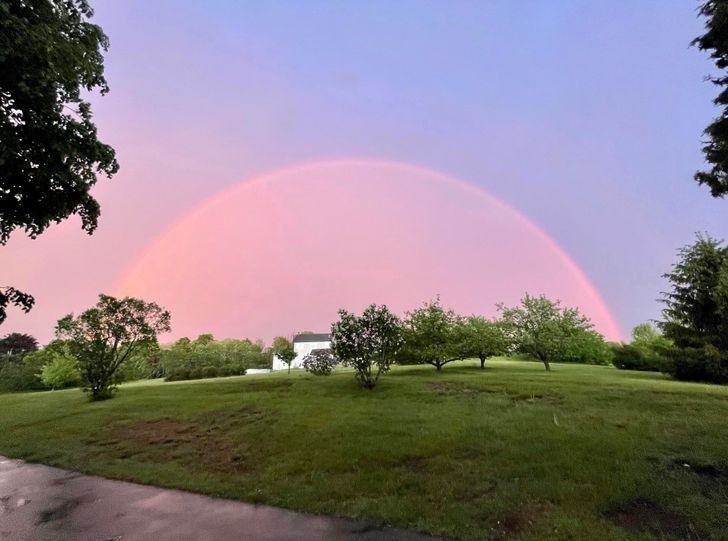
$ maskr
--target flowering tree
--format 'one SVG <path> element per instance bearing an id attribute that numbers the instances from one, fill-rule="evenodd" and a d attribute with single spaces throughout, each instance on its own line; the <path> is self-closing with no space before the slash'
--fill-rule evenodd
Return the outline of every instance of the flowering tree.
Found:
<path id="1" fill-rule="evenodd" d="M 308 354 L 303 358 L 302 365 L 305 370 L 315 375 L 329 375 L 338 362 L 332 354 L 330 349 L 315 349 Z"/>
<path id="2" fill-rule="evenodd" d="M 355 369 L 355 377 L 365 389 L 374 389 L 380 376 L 388 371 L 403 342 L 400 319 L 384 305 L 378 306 L 372 303 L 359 317 L 345 310 L 339 310 L 340 320 L 332 325 L 331 334 L 331 344 L 333 353 L 342 363 Z"/>

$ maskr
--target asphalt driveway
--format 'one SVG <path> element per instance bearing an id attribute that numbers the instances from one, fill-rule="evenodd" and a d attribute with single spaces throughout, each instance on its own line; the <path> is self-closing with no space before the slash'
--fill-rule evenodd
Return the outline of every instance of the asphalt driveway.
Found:
<path id="1" fill-rule="evenodd" d="M 433 538 L 404 530 L 379 526 L 360 521 L 309 515 L 272 507 L 214 498 L 175 490 L 170 490 L 84 475 L 55 468 L 0 457 L 0 541 L 42 541 L 71 540 L 76 541 L 187 540 L 214 541 L 237 540 L 354 540 L 425 541 Z"/>

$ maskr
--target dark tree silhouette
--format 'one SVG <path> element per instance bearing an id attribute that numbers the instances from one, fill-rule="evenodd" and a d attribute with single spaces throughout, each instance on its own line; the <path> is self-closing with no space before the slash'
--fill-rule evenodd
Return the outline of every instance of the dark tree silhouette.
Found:
<path id="1" fill-rule="evenodd" d="M 0 245 L 6 243 L 11 233 L 20 227 L 33 239 L 51 225 L 76 214 L 80 216 L 83 229 L 90 234 L 97 228 L 99 205 L 89 191 L 101 173 L 109 177 L 119 170 L 114 150 L 99 140 L 89 104 L 81 98 L 81 92 L 97 89 L 103 94 L 109 90 L 104 75 L 103 52 L 107 50 L 108 40 L 100 27 L 87 21 L 94 14 L 86 0 L 0 0 Z M 5 287 L 0 290 L 0 324 L 5 318 L 5 308 L 12 303 L 28 312 L 33 304 L 33 297 L 12 287 Z"/>

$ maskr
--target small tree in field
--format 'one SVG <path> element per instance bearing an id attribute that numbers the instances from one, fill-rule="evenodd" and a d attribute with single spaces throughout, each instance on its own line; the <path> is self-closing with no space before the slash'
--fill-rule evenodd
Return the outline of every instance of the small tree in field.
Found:
<path id="1" fill-rule="evenodd" d="M 509 308 L 502 305 L 498 306 L 502 313 L 502 320 L 509 339 L 517 352 L 534 357 L 543 363 L 548 372 L 550 368 L 550 363 L 558 361 L 571 352 L 573 339 L 585 331 L 591 331 L 592 327 L 590 320 L 574 308 L 562 308 L 559 301 L 552 301 L 544 296 L 535 297 L 525 294 L 520 306 Z"/>
<path id="2" fill-rule="evenodd" d="M 292 342 L 288 338 L 281 336 L 274 338 L 272 345 L 272 353 L 276 356 L 288 366 L 288 372 L 290 375 L 291 365 L 297 354 L 294 349 Z"/>
<path id="3" fill-rule="evenodd" d="M 462 319 L 451 310 L 445 310 L 440 304 L 438 299 L 410 312 L 403 324 L 403 332 L 404 344 L 398 356 L 398 364 L 429 364 L 433 366 L 439 371 L 447 364 L 454 361 L 463 359 L 467 356 L 461 336 Z"/>
<path id="4" fill-rule="evenodd" d="M 339 310 L 340 320 L 333 324 L 331 330 L 331 345 L 333 353 L 342 363 L 355 369 L 355 377 L 365 389 L 374 389 L 380 376 L 389 370 L 395 356 L 402 345 L 402 332 L 400 320 L 384 305 L 379 306 L 372 304 L 359 317 L 345 310 Z"/>
<path id="5" fill-rule="evenodd" d="M 75 386 L 81 383 L 81 377 L 76 360 L 72 357 L 68 355 L 58 355 L 49 363 L 45 365 L 40 372 L 39 377 L 42 383 L 53 390 L 68 387 Z"/>
<path id="6" fill-rule="evenodd" d="M 71 313 L 58 322 L 56 332 L 58 338 L 67 339 L 81 370 L 85 388 L 92 400 L 101 400 L 111 397 L 114 389 L 113 380 L 114 375 L 119 368 L 138 348 L 156 342 L 158 334 L 170 331 L 170 313 L 156 304 L 129 297 L 119 299 L 101 294 L 96 306 L 83 312 L 76 318 Z"/>
<path id="7" fill-rule="evenodd" d="M 463 349 L 467 357 L 477 357 L 480 361 L 480 368 L 484 368 L 485 362 L 488 358 L 507 354 L 508 348 L 508 342 L 506 334 L 502 324 L 497 321 L 491 321 L 483 317 L 474 315 L 466 318 L 461 322 L 458 328 L 459 334 L 459 339 L 462 343 Z"/>

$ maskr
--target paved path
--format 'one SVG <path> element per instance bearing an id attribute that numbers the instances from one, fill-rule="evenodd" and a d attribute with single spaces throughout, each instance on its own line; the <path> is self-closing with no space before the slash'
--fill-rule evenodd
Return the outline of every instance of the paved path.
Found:
<path id="1" fill-rule="evenodd" d="M 43 541 L 70 540 L 74 541 L 189 540 L 201 541 L 254 540 L 355 540 L 425 541 L 433 538 L 402 530 L 374 526 L 365 522 L 308 515 L 277 508 L 214 498 L 180 491 L 163 489 L 79 474 L 55 468 L 0 457 L 0 541 Z"/>

